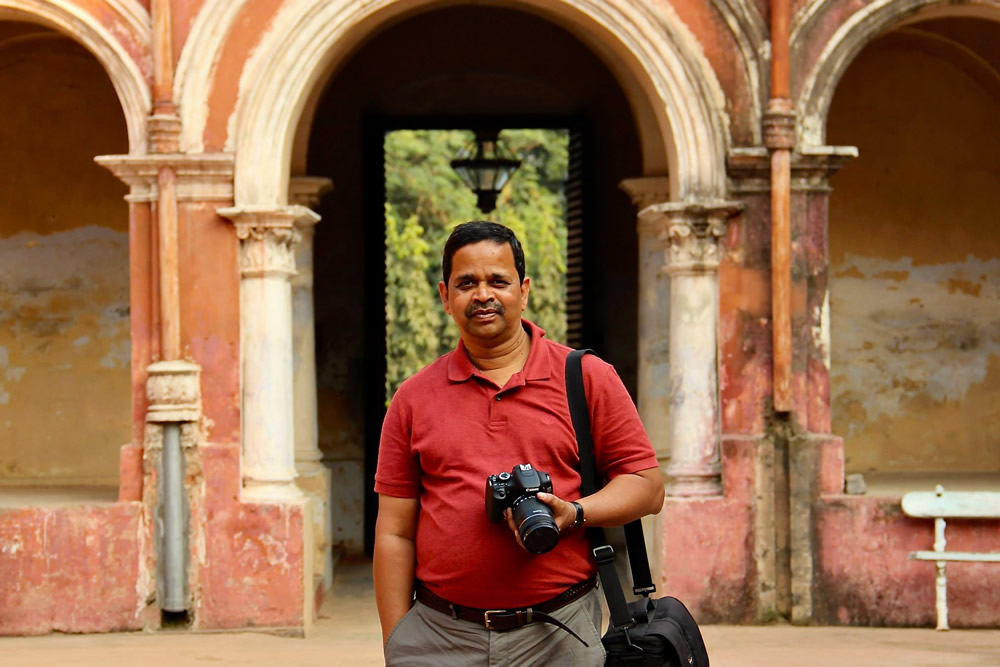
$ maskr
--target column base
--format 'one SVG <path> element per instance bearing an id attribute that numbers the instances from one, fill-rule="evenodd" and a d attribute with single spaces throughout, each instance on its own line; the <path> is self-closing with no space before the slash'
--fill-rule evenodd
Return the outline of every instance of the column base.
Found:
<path id="1" fill-rule="evenodd" d="M 306 498 L 301 490 L 296 486 L 294 480 L 271 481 L 244 479 L 243 488 L 241 494 L 241 499 L 246 502 L 272 502 L 277 503 L 300 502 Z"/>
<path id="2" fill-rule="evenodd" d="M 322 592 L 329 590 L 332 585 L 333 564 L 332 559 L 329 498 L 330 498 L 331 471 L 321 463 L 309 461 L 296 461 L 297 475 L 296 484 L 303 494 L 313 502 L 311 517 L 314 540 L 313 567 L 316 574 L 322 576 L 323 581 Z"/>
<path id="3" fill-rule="evenodd" d="M 686 474 L 673 474 L 668 469 L 667 474 L 669 479 L 665 491 L 668 496 L 683 497 L 716 497 L 724 495 L 720 475 Z"/>

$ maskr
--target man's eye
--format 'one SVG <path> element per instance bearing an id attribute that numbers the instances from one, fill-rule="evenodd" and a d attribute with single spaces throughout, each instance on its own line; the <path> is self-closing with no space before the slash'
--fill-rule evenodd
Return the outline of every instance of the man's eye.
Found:
<path id="1" fill-rule="evenodd" d="M 508 281 L 502 280 L 495 280 L 491 282 L 495 286 L 501 287 L 505 287 L 510 284 Z"/>

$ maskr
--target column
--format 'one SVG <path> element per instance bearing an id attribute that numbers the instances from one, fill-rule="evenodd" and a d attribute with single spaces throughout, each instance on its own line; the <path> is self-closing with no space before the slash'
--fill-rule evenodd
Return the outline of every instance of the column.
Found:
<path id="1" fill-rule="evenodd" d="M 315 226 L 320 217 L 300 217 L 294 225 L 300 237 L 295 252 L 295 275 L 291 278 L 292 294 L 295 427 L 295 462 L 300 475 L 320 469 L 322 456 L 318 446 L 318 431 L 314 309 L 313 300 L 313 246 Z M 332 181 L 326 178 L 293 177 L 290 181 L 288 201 L 293 204 L 314 209 L 323 195 L 332 188 Z"/>
<path id="2" fill-rule="evenodd" d="M 305 217 L 297 219 L 296 226 L 300 239 L 295 250 L 296 273 L 292 279 L 292 314 L 295 466 L 297 471 L 297 486 L 312 502 L 313 533 L 315 538 L 314 571 L 322 574 L 324 591 L 332 586 L 333 567 L 332 548 L 333 529 L 330 508 L 331 472 L 322 462 L 322 454 L 318 446 L 317 383 L 313 281 L 313 244 L 315 228 L 318 217 Z M 326 178 L 308 177 L 294 177 L 290 180 L 288 202 L 314 209 L 323 195 L 332 188 L 332 181 Z"/>
<path id="3" fill-rule="evenodd" d="M 661 471 L 665 471 L 670 458 L 670 361 L 669 357 L 670 279 L 663 271 L 666 249 L 666 219 L 660 215 L 638 217 L 639 254 L 638 363 L 638 410 L 657 456 Z M 627 178 L 620 185 L 640 211 L 652 205 L 667 203 L 670 197 L 668 177 Z"/>
<path id="4" fill-rule="evenodd" d="M 668 494 L 675 496 L 714 496 L 722 494 L 720 460 L 720 422 L 718 376 L 718 335 L 719 307 L 718 284 L 719 242 L 729 218 L 740 210 L 739 204 L 731 202 L 692 203 L 679 202 L 653 205 L 640 212 L 642 218 L 664 218 L 667 250 L 665 271 L 670 279 L 669 365 L 670 381 L 670 460 L 666 472 L 670 480 L 667 487 Z"/>
<path id="5" fill-rule="evenodd" d="M 219 209 L 218 214 L 234 222 L 239 240 L 242 285 L 243 409 L 243 497 L 249 500 L 282 501 L 301 499 L 302 495 L 295 483 L 294 401 L 291 279 L 295 272 L 295 248 L 299 235 L 295 225 L 301 218 L 318 220 L 318 216 L 306 207 L 293 205 L 266 209 L 234 207 Z"/>

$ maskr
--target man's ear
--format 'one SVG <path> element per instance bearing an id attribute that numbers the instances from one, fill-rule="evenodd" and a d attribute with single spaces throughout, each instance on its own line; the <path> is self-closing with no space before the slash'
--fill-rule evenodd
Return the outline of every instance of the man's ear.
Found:
<path id="1" fill-rule="evenodd" d="M 446 283 L 441 280 L 438 284 L 438 288 L 439 294 L 444 311 L 449 315 L 451 314 L 450 306 L 448 300 L 448 289 Z"/>
<path id="2" fill-rule="evenodd" d="M 530 277 L 525 277 L 520 286 L 521 296 L 520 303 L 522 312 L 526 309 L 528 302 L 528 298 L 530 290 Z"/>

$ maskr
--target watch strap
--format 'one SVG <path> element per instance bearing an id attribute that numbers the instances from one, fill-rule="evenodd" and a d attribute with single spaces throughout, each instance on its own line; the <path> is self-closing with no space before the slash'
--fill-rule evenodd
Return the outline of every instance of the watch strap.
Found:
<path id="1" fill-rule="evenodd" d="M 576 511 L 576 517 L 572 527 L 577 527 L 584 524 L 586 521 L 583 508 L 579 502 L 575 501 L 571 501 L 571 504 L 575 507 Z"/>

